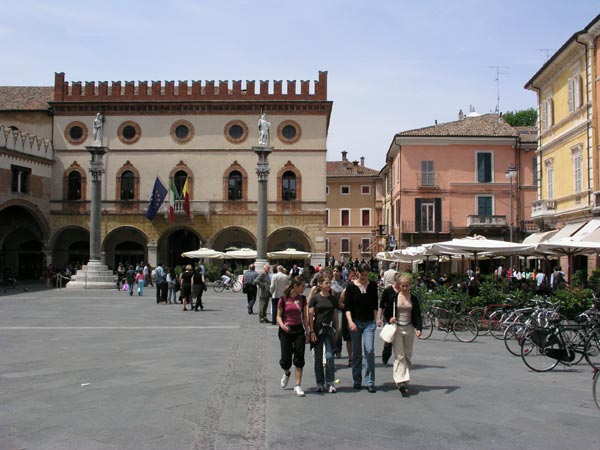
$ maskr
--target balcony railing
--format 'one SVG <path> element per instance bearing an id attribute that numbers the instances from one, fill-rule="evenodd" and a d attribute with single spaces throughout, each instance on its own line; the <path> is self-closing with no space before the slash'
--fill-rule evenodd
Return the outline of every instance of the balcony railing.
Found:
<path id="1" fill-rule="evenodd" d="M 417 233 L 450 233 L 451 225 L 451 221 L 441 221 L 441 229 L 435 229 L 435 226 L 433 226 L 428 229 L 422 226 L 417 230 L 416 221 L 402 221 L 402 227 L 400 231 L 402 233 L 410 233 L 408 234 Z"/>
<path id="2" fill-rule="evenodd" d="M 503 227 L 507 226 L 507 220 L 505 215 L 468 215 L 467 218 L 467 227 Z"/>
<path id="3" fill-rule="evenodd" d="M 418 188 L 425 189 L 429 188 L 432 189 L 439 189 L 439 177 L 437 173 L 417 173 L 417 184 Z"/>
<path id="4" fill-rule="evenodd" d="M 532 219 L 549 215 L 554 215 L 556 208 L 556 200 L 551 200 L 545 199 L 543 200 L 537 200 L 532 203 L 532 216 L 531 214 Z"/>

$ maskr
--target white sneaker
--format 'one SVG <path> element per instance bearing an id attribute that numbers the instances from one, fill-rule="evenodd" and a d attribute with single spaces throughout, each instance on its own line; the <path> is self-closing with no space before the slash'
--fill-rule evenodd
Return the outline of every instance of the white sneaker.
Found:
<path id="1" fill-rule="evenodd" d="M 328 388 L 328 392 L 331 393 L 336 393 L 337 391 L 334 385 L 329 385 Z"/>
<path id="2" fill-rule="evenodd" d="M 281 379 L 280 384 L 281 388 L 284 389 L 287 387 L 289 381 L 290 375 L 291 374 L 286 374 L 285 371 Z"/>
<path id="3" fill-rule="evenodd" d="M 297 396 L 302 397 L 306 396 L 301 386 L 300 385 L 296 385 L 294 388 L 294 392 Z"/>

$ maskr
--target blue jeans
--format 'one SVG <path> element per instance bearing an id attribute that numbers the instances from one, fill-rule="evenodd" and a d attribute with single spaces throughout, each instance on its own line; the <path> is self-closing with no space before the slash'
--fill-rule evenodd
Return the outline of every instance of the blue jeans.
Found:
<path id="1" fill-rule="evenodd" d="M 316 381 L 317 385 L 334 385 L 334 360 L 333 351 L 335 335 L 334 329 L 330 327 L 327 329 L 323 329 L 315 344 L 314 351 L 314 368 Z M 325 345 L 326 370 L 324 375 L 323 360 L 323 349 Z"/>
<path id="2" fill-rule="evenodd" d="M 352 352 L 352 375 L 354 384 L 362 384 L 363 347 L 366 359 L 365 382 L 365 386 L 374 386 L 375 380 L 375 364 L 374 341 L 376 326 L 376 321 L 356 321 L 355 319 L 354 323 L 358 329 L 353 332 L 351 330 Z"/>

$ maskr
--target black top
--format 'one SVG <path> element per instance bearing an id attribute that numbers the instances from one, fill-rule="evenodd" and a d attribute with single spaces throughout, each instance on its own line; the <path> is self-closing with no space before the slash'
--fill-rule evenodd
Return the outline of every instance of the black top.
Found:
<path id="1" fill-rule="evenodd" d="M 383 309 L 383 315 L 386 322 L 394 315 L 393 311 L 394 303 L 397 299 L 398 293 L 397 294 L 391 286 L 384 290 L 380 302 L 379 307 Z M 420 302 L 418 296 L 411 292 L 411 303 L 412 301 L 411 319 L 412 325 L 418 330 L 422 330 L 422 322 L 420 306 Z"/>
<path id="2" fill-rule="evenodd" d="M 333 311 L 338 308 L 338 301 L 334 295 L 324 296 L 320 293 L 318 293 L 312 297 L 308 307 L 314 308 L 315 320 L 315 332 L 321 329 L 323 323 L 333 323 Z"/>
<path id="3" fill-rule="evenodd" d="M 193 273 L 191 272 L 186 271 L 181 274 L 181 281 L 182 287 L 186 288 L 190 288 L 191 286 L 191 280 L 193 276 Z"/>
<path id="4" fill-rule="evenodd" d="M 197 285 L 202 284 L 202 274 L 199 270 L 193 272 L 193 277 L 192 275 L 194 285 Z"/>
<path id="5" fill-rule="evenodd" d="M 375 321 L 375 316 L 374 315 L 378 308 L 378 295 L 377 284 L 373 281 L 369 281 L 365 294 L 361 293 L 359 287 L 352 282 L 347 284 L 344 303 L 345 305 L 345 311 L 350 311 L 353 320 L 364 321 Z"/>
<path id="6" fill-rule="evenodd" d="M 134 282 L 136 274 L 135 270 L 131 269 L 129 269 L 126 273 L 126 278 L 128 282 L 129 283 L 130 283 Z"/>

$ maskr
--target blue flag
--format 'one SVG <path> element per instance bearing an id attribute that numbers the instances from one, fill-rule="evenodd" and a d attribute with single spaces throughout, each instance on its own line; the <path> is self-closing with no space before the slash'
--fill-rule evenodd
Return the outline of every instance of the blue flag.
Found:
<path id="1" fill-rule="evenodd" d="M 148 207 L 147 211 L 146 216 L 149 220 L 153 220 L 157 214 L 165 198 L 167 193 L 167 189 L 161 181 L 157 175 L 154 185 L 151 198 Z"/>

